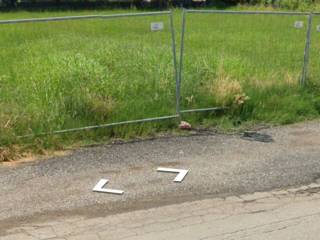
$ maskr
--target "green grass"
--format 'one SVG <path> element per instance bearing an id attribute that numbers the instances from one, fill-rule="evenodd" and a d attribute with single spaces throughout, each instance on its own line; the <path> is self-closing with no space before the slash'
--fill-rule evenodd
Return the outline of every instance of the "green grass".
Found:
<path id="1" fill-rule="evenodd" d="M 172 59 L 171 42 L 168 27 L 168 17 L 158 17 L 152 18 L 137 18 L 110 20 L 98 20 L 78 21 L 2 26 L 1 31 L 1 57 L 0 64 L 5 67 L 0 70 L 1 79 L 4 85 L 0 102 L 4 104 L 1 112 L 4 122 L 9 121 L 15 124 L 14 134 L 18 135 L 97 124 L 173 114 L 175 103 Z M 167 28 L 162 32 L 150 32 L 150 20 L 164 21 Z"/>
<path id="2" fill-rule="evenodd" d="M 186 26 L 187 26 L 185 46 L 184 74 L 182 86 L 182 100 L 184 108 L 195 108 L 222 105 L 234 105 L 234 95 L 243 96 L 248 98 L 242 106 L 238 106 L 236 111 L 229 111 L 230 117 L 246 121 L 270 122 L 275 124 L 289 123 L 318 116 L 319 112 L 317 105 L 317 96 L 319 92 L 319 60 L 318 56 L 319 50 L 319 34 L 315 29 L 319 19 L 314 19 L 312 31 L 312 41 L 310 53 L 310 61 L 308 79 L 308 86 L 301 88 L 298 84 L 302 71 L 306 31 L 306 17 L 286 16 L 221 15 L 205 14 L 190 14 L 187 19 Z M 295 20 L 304 21 L 304 29 L 297 29 L 293 27 Z"/>
<path id="3" fill-rule="evenodd" d="M 175 84 L 168 16 L 163 16 L 107 20 L 90 20 L 10 25 L 0 25 L 0 144 L 7 147 L 17 141 L 16 137 L 22 135 L 120 121 L 175 114 Z M 230 107 L 223 115 L 201 114 L 182 115 L 194 124 L 218 125 L 228 127 L 245 123 L 261 123 L 284 124 L 318 117 L 320 112 L 319 81 L 320 72 L 319 43 L 320 33 L 316 32 L 315 27 L 320 21 L 315 17 L 312 33 L 312 40 L 308 84 L 304 89 L 299 86 L 298 82 L 302 69 L 307 17 L 277 16 L 248 16 L 201 14 L 189 14 L 186 25 L 184 65 L 181 93 L 182 109 L 221 106 Z M 174 127 L 175 123 L 170 120 L 159 123 L 134 125 L 81 133 L 73 134 L 71 140 L 66 137 L 50 137 L 36 142 L 45 148 L 80 141 L 87 141 L 104 137 L 126 137 L 134 135 L 142 135 Z M 96 11 L 83 11 L 79 12 L 32 12 L 0 13 L 0 19 L 107 13 Z M 179 50 L 181 11 L 174 11 L 177 40 L 177 49 Z M 150 22 L 164 21 L 165 30 L 161 32 L 150 32 Z M 296 20 L 304 21 L 305 25 L 303 29 L 296 29 L 292 26 Z"/>

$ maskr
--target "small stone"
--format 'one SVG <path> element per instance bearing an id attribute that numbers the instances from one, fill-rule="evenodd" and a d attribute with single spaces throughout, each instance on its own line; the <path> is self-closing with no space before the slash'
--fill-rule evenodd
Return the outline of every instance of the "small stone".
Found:
<path id="1" fill-rule="evenodd" d="M 267 198 L 272 197 L 272 194 L 271 194 L 267 192 L 255 192 L 253 195 L 253 196 L 256 200 L 259 199 Z"/>
<path id="2" fill-rule="evenodd" d="M 227 196 L 225 200 L 228 202 L 241 202 L 244 200 L 236 196 L 229 196 L 228 198 Z"/>
<path id="3" fill-rule="evenodd" d="M 190 130 L 191 128 L 191 124 L 185 121 L 181 121 L 179 125 L 179 128 L 185 130 Z"/>
<path id="4" fill-rule="evenodd" d="M 298 188 L 297 187 L 298 191 L 296 192 L 303 191 L 304 191 L 308 189 L 308 187 L 306 186 L 302 186 Z"/>
<path id="5" fill-rule="evenodd" d="M 289 194 L 288 193 L 288 192 L 284 190 L 280 190 L 278 191 L 273 191 L 272 194 L 276 196 L 283 195 Z"/>
<path id="6" fill-rule="evenodd" d="M 308 188 L 320 188 L 320 184 L 313 183 L 309 185 L 308 184 Z"/>
<path id="7" fill-rule="evenodd" d="M 242 194 L 244 195 L 240 195 L 240 198 L 245 202 L 249 202 L 257 200 L 256 199 L 253 194 Z"/>

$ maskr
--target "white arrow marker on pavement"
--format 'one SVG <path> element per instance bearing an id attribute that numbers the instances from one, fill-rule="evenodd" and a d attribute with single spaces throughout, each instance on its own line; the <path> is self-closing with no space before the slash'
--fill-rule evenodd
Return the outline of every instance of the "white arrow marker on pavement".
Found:
<path id="1" fill-rule="evenodd" d="M 159 172 L 163 172 L 178 173 L 178 174 L 174 180 L 174 182 L 182 182 L 185 177 L 189 171 L 189 170 L 180 169 L 164 168 L 160 167 L 156 170 Z"/>
<path id="2" fill-rule="evenodd" d="M 115 194 L 121 195 L 125 192 L 121 190 L 116 190 L 112 189 L 102 188 L 110 181 L 107 179 L 101 179 L 96 185 L 93 189 L 94 192 L 99 192 Z"/>

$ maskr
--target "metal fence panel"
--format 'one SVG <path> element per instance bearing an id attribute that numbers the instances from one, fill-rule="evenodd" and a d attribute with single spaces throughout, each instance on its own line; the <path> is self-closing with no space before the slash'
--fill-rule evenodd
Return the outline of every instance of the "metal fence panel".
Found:
<path id="1" fill-rule="evenodd" d="M 256 89 L 269 87 L 275 84 L 293 85 L 315 79 L 319 75 L 317 54 L 320 25 L 318 14 L 294 12 L 221 11 L 219 10 L 183 10 L 180 48 L 180 64 L 178 69 L 176 56 L 175 35 L 172 11 L 123 14 L 56 17 L 29 19 L 0 20 L 1 47 L 0 52 L 0 73 L 0 116 L 4 122 L 1 126 L 19 122 L 16 135 L 30 136 L 55 133 L 63 133 L 128 124 L 179 118 L 182 113 L 212 111 L 226 107 L 235 96 L 245 97 L 244 87 L 249 85 Z M 164 22 L 164 31 L 151 31 L 150 22 Z M 309 51 L 311 51 L 310 72 L 308 75 Z M 231 91 L 232 99 L 228 95 Z"/>
<path id="2" fill-rule="evenodd" d="M 311 35 L 310 51 L 309 68 L 308 66 L 307 82 L 311 84 L 312 84 L 319 81 L 320 71 L 320 67 L 319 69 L 320 63 L 319 53 L 320 51 L 320 14 L 318 13 L 314 13 L 312 18 L 311 31 L 310 35 Z"/>
<path id="3" fill-rule="evenodd" d="M 172 13 L 168 11 L 142 13 L 61 17 L 32 19 L 0 20 L 0 57 L 0 63 L 2 67 L 0 71 L 0 81 L 2 85 L 2 92 L 0 102 L 6 108 L 0 108 L 0 115 L 6 121 L 14 121 L 18 126 L 15 130 L 15 135 L 30 136 L 51 133 L 64 133 L 97 128 L 178 118 L 179 106 L 177 102 L 178 90 L 177 65 Z M 151 31 L 151 23 L 163 22 L 164 28 L 159 31 Z"/>
<path id="4" fill-rule="evenodd" d="M 308 13 L 292 12 L 267 12 L 243 11 L 196 10 L 185 10 L 183 14 L 179 74 L 179 80 L 181 87 L 181 112 L 213 111 L 220 108 L 210 106 L 228 106 L 233 101 L 243 101 L 247 98 L 245 90 L 248 86 L 256 89 L 269 87 L 275 84 L 282 84 L 295 85 L 299 83 L 304 83 L 307 75 L 307 69 L 310 39 L 312 15 Z"/>

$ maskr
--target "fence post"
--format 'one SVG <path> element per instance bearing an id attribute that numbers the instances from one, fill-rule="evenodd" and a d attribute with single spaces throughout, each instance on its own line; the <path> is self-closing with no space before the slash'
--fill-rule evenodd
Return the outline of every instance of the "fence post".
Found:
<path id="1" fill-rule="evenodd" d="M 176 52 L 176 46 L 175 35 L 175 31 L 173 17 L 173 13 L 174 12 L 170 11 L 170 26 L 172 41 L 173 62 L 174 66 L 174 71 L 176 87 L 176 114 L 180 116 L 180 92 L 179 83 L 178 70 Z"/>
<path id="2" fill-rule="evenodd" d="M 181 34 L 180 52 L 179 67 L 178 85 L 177 87 L 179 88 L 179 109 L 180 109 L 180 96 L 181 86 L 182 74 L 183 62 L 184 44 L 185 29 L 186 19 L 186 11 L 187 10 L 183 9 L 182 19 Z M 181 111 L 179 110 L 179 115 L 181 118 Z"/>
<path id="3" fill-rule="evenodd" d="M 309 58 L 309 54 L 311 38 L 311 34 L 312 24 L 313 15 L 311 12 L 308 16 L 308 22 L 306 36 L 306 41 L 304 53 L 304 59 L 302 72 L 300 80 L 300 85 L 304 86 L 306 83 L 307 74 L 308 68 Z"/>

